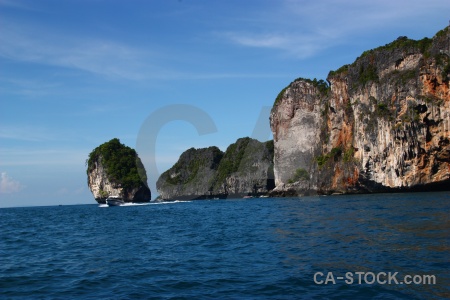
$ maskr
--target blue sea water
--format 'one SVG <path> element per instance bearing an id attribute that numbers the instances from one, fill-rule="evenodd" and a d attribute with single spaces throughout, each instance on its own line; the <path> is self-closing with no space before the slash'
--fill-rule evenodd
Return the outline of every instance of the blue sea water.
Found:
<path id="1" fill-rule="evenodd" d="M 450 193 L 416 193 L 292 198 L 237 199 L 183 202 L 114 207 L 103 207 L 95 205 L 8 208 L 0 209 L 0 299 L 279 299 L 442 299 L 450 297 Z M 419 284 L 371 283 L 359 282 L 355 271 L 367 274 L 383 272 L 398 272 L 396 279 L 400 282 L 405 275 L 435 275 L 436 284 Z M 329 272 L 335 277 L 343 276 L 348 272 L 353 272 L 354 283 L 348 284 L 344 280 L 326 281 Z M 318 271 L 325 275 L 316 277 L 322 284 L 315 283 L 314 276 Z"/>

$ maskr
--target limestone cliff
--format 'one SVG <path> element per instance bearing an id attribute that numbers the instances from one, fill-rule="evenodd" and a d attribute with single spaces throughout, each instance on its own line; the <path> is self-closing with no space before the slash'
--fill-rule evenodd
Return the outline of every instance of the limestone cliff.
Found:
<path id="1" fill-rule="evenodd" d="M 107 196 L 121 196 L 125 202 L 148 202 L 151 198 L 151 192 L 147 185 L 147 179 L 144 167 L 135 150 L 132 149 L 120 143 L 119 139 L 113 139 L 96 148 L 90 153 L 87 162 L 88 185 L 95 199 L 99 203 L 105 203 Z"/>
<path id="2" fill-rule="evenodd" d="M 197 149 L 192 148 L 184 152 L 176 164 L 161 175 L 156 185 L 162 199 L 196 199 L 238 197 L 249 195 L 256 195 L 265 194 L 274 187 L 273 180 L 273 145 L 271 141 L 264 143 L 248 138 L 241 138 L 228 147 L 225 153 L 216 147 Z"/>
<path id="3" fill-rule="evenodd" d="M 364 53 L 353 63 L 330 73 L 326 81 L 302 79 L 295 80 L 278 95 L 271 113 L 270 122 L 274 138 L 274 170 L 276 187 L 273 194 L 277 195 L 315 193 L 346 193 L 445 188 L 449 188 L 450 172 L 450 94 L 449 90 L 450 64 L 450 30 L 446 27 L 433 38 L 416 41 L 401 37 L 392 43 Z"/>

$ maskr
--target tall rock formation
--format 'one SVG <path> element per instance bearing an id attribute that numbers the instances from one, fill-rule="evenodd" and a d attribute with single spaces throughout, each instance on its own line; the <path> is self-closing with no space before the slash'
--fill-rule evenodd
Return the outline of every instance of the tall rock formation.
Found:
<path id="1" fill-rule="evenodd" d="M 225 153 L 216 147 L 197 149 L 192 148 L 184 152 L 174 166 L 162 174 L 155 185 L 162 199 L 197 199 L 239 197 L 247 195 L 255 195 L 266 194 L 274 187 L 273 174 L 273 145 L 272 141 L 264 143 L 248 138 L 241 138 L 227 148 Z"/>
<path id="2" fill-rule="evenodd" d="M 273 195 L 317 193 L 347 193 L 450 188 L 450 93 L 449 89 L 450 67 L 450 30 L 446 28 L 436 34 L 434 38 L 417 41 L 402 37 L 387 45 L 365 52 L 352 64 L 344 66 L 328 75 L 327 82 L 307 79 L 297 79 L 279 93 L 271 112 L 270 123 L 274 138 L 274 169 L 276 186 Z"/>
<path id="3" fill-rule="evenodd" d="M 87 162 L 87 167 L 88 185 L 96 201 L 102 205 L 108 196 L 121 196 L 125 202 L 149 202 L 151 198 L 151 193 L 147 183 L 147 178 L 145 169 L 136 151 L 120 143 L 120 140 L 115 138 L 95 148 L 89 155 Z"/>

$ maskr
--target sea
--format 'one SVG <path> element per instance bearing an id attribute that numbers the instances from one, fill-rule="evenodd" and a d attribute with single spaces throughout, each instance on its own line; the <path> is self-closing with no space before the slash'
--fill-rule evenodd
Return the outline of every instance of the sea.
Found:
<path id="1" fill-rule="evenodd" d="M 450 192 L 427 193 L 350 195 L 291 198 L 268 198 L 180 201 L 109 207 L 97 204 L 38 207 L 0 208 L 0 299 L 450 299 Z"/>

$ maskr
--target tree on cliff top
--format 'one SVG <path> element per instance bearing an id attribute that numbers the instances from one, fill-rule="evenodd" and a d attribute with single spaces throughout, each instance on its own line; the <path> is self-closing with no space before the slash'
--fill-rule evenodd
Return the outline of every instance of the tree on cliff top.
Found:
<path id="1" fill-rule="evenodd" d="M 88 175 L 96 166 L 96 163 L 101 162 L 106 170 L 107 175 L 110 181 L 121 185 L 124 190 L 130 190 L 134 188 L 138 188 L 142 186 L 142 184 L 147 185 L 147 176 L 143 165 L 135 150 L 123 144 L 121 144 L 119 139 L 114 138 L 94 149 L 89 155 L 89 157 L 86 162 L 87 164 L 87 171 Z"/>

